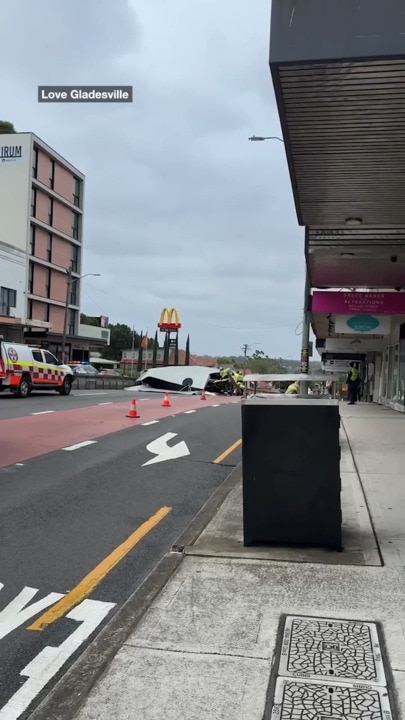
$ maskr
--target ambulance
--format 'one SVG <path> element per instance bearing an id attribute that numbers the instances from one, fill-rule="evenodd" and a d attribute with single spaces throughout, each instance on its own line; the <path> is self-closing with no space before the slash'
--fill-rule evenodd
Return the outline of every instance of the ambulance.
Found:
<path id="1" fill-rule="evenodd" d="M 0 392 L 7 391 L 21 398 L 25 398 L 34 390 L 54 390 L 61 395 L 70 395 L 74 375 L 72 370 L 69 366 L 61 364 L 54 355 L 47 350 L 22 344 L 4 342 L 0 340 Z"/>

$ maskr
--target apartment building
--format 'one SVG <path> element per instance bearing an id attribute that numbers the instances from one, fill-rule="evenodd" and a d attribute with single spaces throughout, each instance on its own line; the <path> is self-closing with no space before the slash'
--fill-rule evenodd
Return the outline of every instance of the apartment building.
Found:
<path id="1" fill-rule="evenodd" d="M 81 286 L 84 180 L 83 174 L 33 133 L 0 134 L 0 335 L 10 340 L 32 342 L 36 339 L 46 343 L 52 352 L 60 354 L 67 304 L 67 347 L 85 347 L 85 329 L 80 324 L 80 292 Z M 73 280 L 68 297 L 67 272 L 71 268 Z M 103 343 L 107 344 L 107 335 L 104 331 Z"/>

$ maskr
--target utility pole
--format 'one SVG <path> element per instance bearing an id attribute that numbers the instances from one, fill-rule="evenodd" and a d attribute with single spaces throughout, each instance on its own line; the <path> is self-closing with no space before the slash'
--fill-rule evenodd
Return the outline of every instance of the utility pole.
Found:
<path id="1" fill-rule="evenodd" d="M 305 268 L 305 278 L 304 301 L 303 313 L 302 330 L 301 357 L 301 374 L 305 374 L 308 375 L 309 371 L 309 361 L 310 339 L 310 296 L 311 290 L 307 265 Z M 300 394 L 308 394 L 308 381 L 301 381 Z"/>
<path id="2" fill-rule="evenodd" d="M 254 346 L 260 345 L 260 343 L 254 343 L 250 345 L 246 343 L 241 348 L 243 353 L 244 361 L 244 374 L 246 374 L 247 361 L 248 355 L 248 351 L 252 349 L 253 349 Z"/>
<path id="3" fill-rule="evenodd" d="M 66 346 L 67 330 L 68 320 L 69 306 L 70 294 L 72 282 L 72 269 L 70 268 L 65 272 L 67 273 L 66 288 L 66 297 L 65 302 L 64 321 L 62 342 L 62 363 L 65 364 L 66 356 Z"/>
<path id="4" fill-rule="evenodd" d="M 244 374 L 246 374 L 247 364 L 247 354 L 249 349 L 249 345 L 248 344 L 244 344 L 241 349 L 242 349 L 244 358 Z"/>

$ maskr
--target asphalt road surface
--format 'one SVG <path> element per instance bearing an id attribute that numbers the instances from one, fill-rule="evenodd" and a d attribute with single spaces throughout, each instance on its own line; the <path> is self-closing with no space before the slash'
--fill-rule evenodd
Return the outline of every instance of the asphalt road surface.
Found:
<path id="1" fill-rule="evenodd" d="M 4 419 L 22 417 L 31 414 L 45 412 L 56 412 L 62 410 L 123 402 L 130 402 L 131 398 L 135 396 L 138 399 L 156 398 L 156 393 L 136 393 L 126 390 L 72 390 L 71 394 L 67 397 L 61 396 L 58 393 L 50 391 L 46 392 L 34 392 L 29 398 L 21 399 L 11 395 L 6 392 L 0 393 L 0 420 Z"/>
<path id="2" fill-rule="evenodd" d="M 233 449 L 240 438 L 240 403 L 230 399 L 172 398 L 172 408 L 161 408 L 162 397 L 146 398 L 139 403 L 141 418 L 133 421 L 125 417 L 122 396 L 118 391 L 119 402 L 104 406 L 76 406 L 50 414 L 31 416 L 41 399 L 29 398 L 21 402 L 30 415 L 0 421 L 0 457 L 15 431 L 22 435 L 21 444 L 13 444 L 10 462 L 0 470 L 0 720 L 21 720 L 26 719 L 59 678 L 168 551 L 210 496 L 240 460 L 240 447 Z M 41 454 L 36 457 L 30 438 L 48 434 L 49 438 L 43 441 Z M 94 422 L 96 414 L 104 413 L 102 425 L 96 425 L 90 441 L 88 427 Z M 76 444 L 62 445 L 63 429 Z M 228 449 L 228 455 L 215 462 Z"/>

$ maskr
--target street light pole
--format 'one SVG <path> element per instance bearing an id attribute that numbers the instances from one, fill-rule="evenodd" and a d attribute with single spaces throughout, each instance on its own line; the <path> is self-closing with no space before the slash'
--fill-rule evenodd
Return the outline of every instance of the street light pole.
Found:
<path id="1" fill-rule="evenodd" d="M 73 278 L 72 273 L 72 267 L 66 270 L 67 279 L 66 284 L 66 294 L 64 314 L 63 334 L 62 339 L 62 362 L 64 365 L 66 358 L 66 348 L 67 330 L 68 322 L 69 304 L 71 288 L 74 283 L 88 276 L 100 277 L 100 273 L 87 273 L 77 278 Z"/>
<path id="2" fill-rule="evenodd" d="M 65 364 L 66 356 L 66 346 L 67 330 L 68 318 L 69 306 L 70 294 L 72 283 L 72 271 L 70 267 L 66 272 L 67 273 L 66 288 L 66 297 L 65 302 L 64 321 L 63 327 L 62 348 L 62 364 Z"/>

